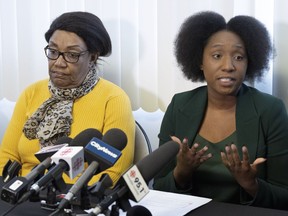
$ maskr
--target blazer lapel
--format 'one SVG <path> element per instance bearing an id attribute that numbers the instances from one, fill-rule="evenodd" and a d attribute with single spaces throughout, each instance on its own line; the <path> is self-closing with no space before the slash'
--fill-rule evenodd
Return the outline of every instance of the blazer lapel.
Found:
<path id="1" fill-rule="evenodd" d="M 189 141 L 189 146 L 192 146 L 192 142 L 195 138 L 198 132 L 204 116 L 207 103 L 207 88 L 201 88 L 190 99 L 183 107 L 179 109 L 179 122 L 182 122 L 182 125 L 179 125 L 179 129 L 181 129 L 177 132 L 179 133 L 184 137 L 182 138 L 187 137 Z"/>
<path id="2" fill-rule="evenodd" d="M 249 156 L 251 160 L 256 159 L 256 155 L 258 143 L 260 118 L 259 117 L 256 110 L 254 105 L 253 98 L 247 86 L 243 84 L 238 96 L 237 104 L 236 109 L 236 122 L 237 138 L 237 142 L 240 149 L 243 145 L 246 145 L 248 149 L 249 153 Z M 240 150 L 239 153 L 242 155 Z"/>

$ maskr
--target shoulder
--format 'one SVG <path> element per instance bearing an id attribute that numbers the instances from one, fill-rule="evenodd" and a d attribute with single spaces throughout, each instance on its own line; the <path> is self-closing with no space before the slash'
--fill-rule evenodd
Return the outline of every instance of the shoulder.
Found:
<path id="1" fill-rule="evenodd" d="M 113 88 L 118 89 L 123 89 L 111 81 L 108 80 L 103 78 L 100 78 L 98 82 L 98 84 L 99 84 L 105 87 Z"/>
<path id="2" fill-rule="evenodd" d="M 47 78 L 48 79 L 43 79 L 35 82 L 26 87 L 25 91 L 29 91 L 34 90 L 42 89 L 44 88 L 48 90 L 48 83 L 49 79 Z"/>
<path id="3" fill-rule="evenodd" d="M 50 97 L 50 93 L 48 87 L 48 83 L 49 79 L 44 79 L 35 82 L 26 87 L 22 93 L 21 92 L 21 97 L 25 97 L 26 99 L 30 98 L 41 98 L 43 99 L 48 98 Z"/>
<path id="4" fill-rule="evenodd" d="M 248 94 L 252 97 L 255 102 L 264 102 L 262 101 L 269 103 L 277 102 L 282 101 L 281 99 L 272 95 L 261 91 L 253 87 L 249 86 L 243 85 L 243 95 Z"/>
<path id="5" fill-rule="evenodd" d="M 173 97 L 166 110 L 166 112 L 172 112 L 179 113 L 177 112 L 186 113 L 191 113 L 191 111 L 196 112 L 201 112 L 204 110 L 207 103 L 207 86 L 202 86 L 192 90 L 179 93 L 175 94 Z"/>
<path id="6" fill-rule="evenodd" d="M 100 78 L 94 89 L 90 92 L 92 93 L 87 94 L 87 96 L 90 95 L 91 97 L 95 97 L 107 100 L 118 98 L 120 99 L 121 98 L 126 100 L 130 100 L 127 94 L 122 88 L 115 84 L 110 81 L 106 80 L 107 79 Z"/>
<path id="7" fill-rule="evenodd" d="M 103 78 L 100 78 L 96 86 L 98 89 L 105 90 L 109 89 L 110 92 L 117 93 L 115 92 L 126 94 L 124 90 L 119 86 L 114 83 Z"/>
<path id="8" fill-rule="evenodd" d="M 250 100 L 254 105 L 254 107 L 258 110 L 262 110 L 262 111 L 266 110 L 277 109 L 286 109 L 283 101 L 279 98 L 270 94 L 262 92 L 257 89 L 253 87 L 248 87 L 250 86 L 243 85 L 243 89 L 240 96 L 240 100 L 243 104 L 245 103 L 249 103 Z"/>
<path id="9" fill-rule="evenodd" d="M 175 94 L 172 99 L 173 102 L 179 104 L 177 103 L 181 104 L 190 102 L 191 100 L 196 101 L 206 99 L 203 101 L 206 101 L 207 95 L 207 86 L 200 86 L 202 87 L 198 87 L 192 90 L 187 91 Z"/>

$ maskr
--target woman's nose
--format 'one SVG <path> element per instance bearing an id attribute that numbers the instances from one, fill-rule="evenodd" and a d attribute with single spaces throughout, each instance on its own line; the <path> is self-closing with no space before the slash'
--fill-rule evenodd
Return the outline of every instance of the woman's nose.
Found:
<path id="1" fill-rule="evenodd" d="M 60 67 L 64 67 L 68 64 L 67 63 L 64 58 L 63 55 L 59 55 L 59 56 L 55 61 L 54 65 L 56 65 Z"/>
<path id="2" fill-rule="evenodd" d="M 235 67 L 234 62 L 232 57 L 227 57 L 223 58 L 223 70 L 230 72 L 230 71 L 234 71 L 235 69 Z"/>

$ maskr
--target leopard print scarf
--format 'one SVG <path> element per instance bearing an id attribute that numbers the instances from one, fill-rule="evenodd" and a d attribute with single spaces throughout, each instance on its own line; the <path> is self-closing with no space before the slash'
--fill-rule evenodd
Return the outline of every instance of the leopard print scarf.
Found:
<path id="1" fill-rule="evenodd" d="M 72 109 L 74 100 L 83 96 L 90 92 L 98 82 L 99 78 L 97 74 L 96 68 L 96 64 L 92 63 L 89 66 L 89 71 L 85 79 L 81 85 L 77 88 L 65 89 L 58 88 L 54 86 L 50 79 L 48 85 L 51 97 L 42 104 L 32 115 L 26 122 L 24 126 L 23 131 L 26 137 L 31 140 L 36 138 L 39 139 L 42 148 L 48 146 L 53 145 L 59 137 L 64 136 L 68 136 L 70 133 L 70 127 L 73 121 L 72 114 Z"/>

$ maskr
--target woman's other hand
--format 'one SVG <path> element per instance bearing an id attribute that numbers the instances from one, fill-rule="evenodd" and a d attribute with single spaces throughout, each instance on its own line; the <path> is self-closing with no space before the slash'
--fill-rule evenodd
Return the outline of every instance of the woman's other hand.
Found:
<path id="1" fill-rule="evenodd" d="M 237 148 L 235 144 L 231 144 L 230 146 L 226 146 L 225 148 L 225 152 L 221 152 L 221 156 L 223 164 L 224 164 L 244 190 L 250 194 L 251 196 L 255 196 L 258 190 L 258 185 L 256 176 L 257 172 L 257 165 L 266 161 L 266 159 L 262 158 L 258 158 L 251 164 L 250 165 L 249 159 L 249 155 L 247 147 L 245 146 L 242 147 L 242 151 L 243 157 L 242 161 L 241 161 Z"/>

